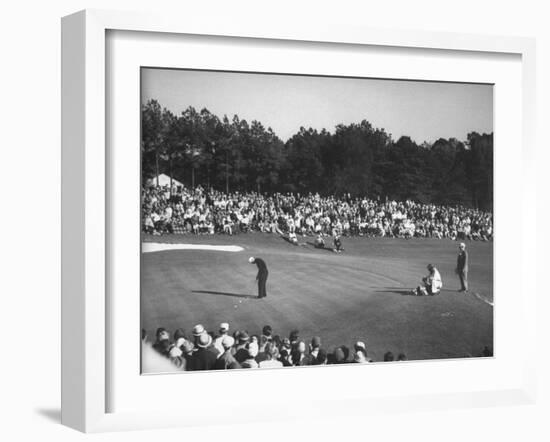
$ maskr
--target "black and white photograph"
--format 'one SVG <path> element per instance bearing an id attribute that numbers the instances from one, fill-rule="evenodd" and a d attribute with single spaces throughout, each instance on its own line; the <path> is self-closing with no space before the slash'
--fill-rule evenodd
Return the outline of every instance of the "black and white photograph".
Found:
<path id="1" fill-rule="evenodd" d="M 214 370 L 276 368 L 493 357 L 493 84 L 262 73 L 150 68 L 141 68 L 141 303 L 141 374 Z"/>

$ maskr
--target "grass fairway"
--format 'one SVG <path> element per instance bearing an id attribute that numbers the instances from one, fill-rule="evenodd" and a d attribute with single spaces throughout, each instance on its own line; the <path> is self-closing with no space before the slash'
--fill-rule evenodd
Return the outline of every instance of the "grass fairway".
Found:
<path id="1" fill-rule="evenodd" d="M 201 323 L 209 330 L 216 332 L 219 322 L 229 322 L 231 330 L 244 329 L 259 335 L 264 324 L 271 324 L 275 333 L 286 337 L 292 329 L 298 329 L 302 338 L 307 340 L 316 335 L 321 336 L 324 349 L 330 350 L 337 345 L 351 345 L 358 340 L 366 341 L 370 357 L 377 361 L 383 360 L 384 352 L 405 353 L 410 360 L 478 356 L 485 345 L 493 347 L 493 307 L 483 300 L 493 302 L 493 243 L 467 242 L 470 258 L 470 294 L 458 293 L 459 283 L 454 273 L 458 243 L 447 240 L 417 239 L 410 240 L 360 237 L 343 239 L 344 253 L 338 254 L 325 250 L 292 246 L 275 235 L 253 233 L 238 236 L 187 236 L 145 237 L 144 241 L 197 244 L 239 245 L 245 249 L 240 252 L 229 252 L 194 250 L 172 250 L 142 254 L 141 292 L 141 324 L 152 338 L 157 327 L 165 327 L 171 332 L 180 326 L 189 334 L 194 324 Z M 416 297 L 409 294 L 427 272 L 426 265 L 431 262 L 440 270 L 444 286 L 440 296 Z M 256 299 L 256 266 L 248 264 L 249 255 L 261 257 L 268 263 L 267 299 Z"/>

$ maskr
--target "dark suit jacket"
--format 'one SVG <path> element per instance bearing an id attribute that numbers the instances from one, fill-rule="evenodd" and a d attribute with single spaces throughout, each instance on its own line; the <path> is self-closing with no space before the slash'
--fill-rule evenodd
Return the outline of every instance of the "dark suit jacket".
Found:
<path id="1" fill-rule="evenodd" d="M 457 270 L 460 271 L 468 271 L 468 254 L 466 251 L 462 251 L 458 253 L 457 262 Z"/>
<path id="2" fill-rule="evenodd" d="M 255 258 L 255 259 L 254 263 L 257 265 L 258 269 L 257 279 L 258 279 L 263 276 L 267 276 L 268 272 L 266 263 L 265 262 L 265 261 L 260 258 Z"/>
<path id="3" fill-rule="evenodd" d="M 205 370 L 211 370 L 215 368 L 217 357 L 213 352 L 208 349 L 199 348 L 191 357 L 188 364 L 187 369 L 192 371 Z"/>

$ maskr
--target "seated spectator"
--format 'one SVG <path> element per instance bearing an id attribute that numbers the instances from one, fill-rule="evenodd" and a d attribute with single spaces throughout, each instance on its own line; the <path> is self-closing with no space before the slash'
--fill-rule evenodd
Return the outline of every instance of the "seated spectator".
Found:
<path id="1" fill-rule="evenodd" d="M 256 360 L 255 359 L 258 354 L 258 346 L 253 342 L 249 342 L 245 347 L 247 352 L 246 359 L 241 363 L 241 367 L 244 368 L 258 368 L 259 366 Z"/>
<path id="2" fill-rule="evenodd" d="M 279 353 L 276 346 L 272 342 L 268 342 L 265 347 L 264 352 L 266 358 L 259 363 L 259 368 L 278 368 L 283 367 L 283 363 L 278 360 Z"/>
<path id="3" fill-rule="evenodd" d="M 356 355 L 359 353 L 362 353 L 357 357 L 357 361 L 354 359 L 355 362 L 359 362 L 363 363 L 364 362 L 368 363 L 373 362 L 372 359 L 368 358 L 367 353 L 367 351 L 365 343 L 361 341 L 357 341 L 354 346 L 354 350 Z"/>
<path id="4" fill-rule="evenodd" d="M 289 335 L 289 340 L 291 348 L 294 348 L 298 342 L 299 340 L 299 331 L 297 330 L 292 330 Z"/>
<path id="5" fill-rule="evenodd" d="M 230 369 L 234 369 L 241 368 L 240 364 L 237 361 L 234 357 L 232 353 L 232 349 L 235 341 L 233 337 L 225 335 L 222 340 L 221 343 L 223 349 L 223 353 L 219 356 L 215 364 L 215 369 L 221 370 Z"/>
<path id="6" fill-rule="evenodd" d="M 213 347 L 215 348 L 218 353 L 218 357 L 219 356 L 225 352 L 222 342 L 225 337 L 228 336 L 229 327 L 229 323 L 221 323 L 219 326 L 219 332 L 218 336 L 214 339 L 213 343 Z"/>
<path id="7" fill-rule="evenodd" d="M 371 362 L 367 359 L 366 355 L 363 350 L 358 350 L 360 351 L 356 351 L 354 357 L 353 362 L 356 363 L 367 363 Z"/>
<path id="8" fill-rule="evenodd" d="M 346 363 L 346 355 L 344 351 L 343 347 L 337 347 L 331 355 L 330 355 L 328 364 L 341 364 Z"/>
<path id="9" fill-rule="evenodd" d="M 327 365 L 328 361 L 328 356 L 326 351 L 322 349 L 320 349 L 317 355 L 316 362 L 315 366 L 316 365 Z"/>
<path id="10" fill-rule="evenodd" d="M 296 345 L 294 350 L 292 354 L 292 364 L 295 366 L 303 366 L 312 365 L 312 357 L 306 353 L 306 346 L 303 341 L 299 341 Z"/>
<path id="11" fill-rule="evenodd" d="M 206 330 L 204 328 L 202 324 L 197 324 L 193 329 L 193 342 L 196 347 L 200 338 L 203 334 L 206 334 Z"/>
<path id="12" fill-rule="evenodd" d="M 156 332 L 156 340 L 152 347 L 155 350 L 163 356 L 168 357 L 168 353 L 170 348 L 169 334 L 167 330 L 163 328 L 158 328 Z"/>
<path id="13" fill-rule="evenodd" d="M 280 356 L 279 360 L 283 365 L 285 367 L 289 367 L 293 366 L 291 354 L 290 350 L 284 347 L 283 347 L 280 352 Z"/>
<path id="14" fill-rule="evenodd" d="M 188 361 L 188 370 L 194 371 L 207 370 L 214 370 L 217 359 L 216 352 L 211 350 L 212 339 L 210 335 L 206 333 L 202 333 L 197 340 L 197 349 Z"/>
<path id="15" fill-rule="evenodd" d="M 236 337 L 237 344 L 234 350 L 234 355 L 236 360 L 241 364 L 248 358 L 248 352 L 247 345 L 250 339 L 248 334 L 245 330 L 241 332 L 238 332 L 237 339 Z"/>
<path id="16" fill-rule="evenodd" d="M 309 353 L 311 357 L 311 361 L 312 365 L 318 365 L 318 356 L 321 349 L 321 338 L 317 336 L 316 336 L 312 338 L 310 346 L 310 351 Z"/>

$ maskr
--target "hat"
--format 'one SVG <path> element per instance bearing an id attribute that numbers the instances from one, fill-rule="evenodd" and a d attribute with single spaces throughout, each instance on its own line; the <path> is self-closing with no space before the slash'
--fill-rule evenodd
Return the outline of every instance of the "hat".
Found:
<path id="1" fill-rule="evenodd" d="M 299 331 L 297 330 L 292 330 L 290 333 L 289 337 L 290 341 L 296 341 L 298 339 L 299 335 Z"/>
<path id="2" fill-rule="evenodd" d="M 204 335 L 205 330 L 202 324 L 197 324 L 193 329 L 193 335 L 197 337 L 202 335 L 203 333 Z"/>
<path id="3" fill-rule="evenodd" d="M 199 337 L 198 342 L 198 344 L 197 345 L 202 348 L 206 348 L 211 345 L 212 341 L 212 339 L 210 335 L 206 333 L 204 333 Z"/>
<path id="4" fill-rule="evenodd" d="M 357 341 L 355 344 L 355 349 L 361 349 L 366 350 L 366 346 L 364 342 L 360 341 Z"/>
<path id="5" fill-rule="evenodd" d="M 234 338 L 230 336 L 224 336 L 224 337 L 221 342 L 221 343 L 224 348 L 225 349 L 227 349 L 232 348 L 235 342 Z"/>
<path id="6" fill-rule="evenodd" d="M 463 242 L 462 241 L 459 245 L 459 247 L 464 248 L 466 247 L 466 244 Z"/>
<path id="7" fill-rule="evenodd" d="M 229 329 L 229 324 L 227 323 L 221 323 L 219 326 L 219 330 L 225 332 L 227 332 Z"/>
<path id="8" fill-rule="evenodd" d="M 240 342 L 245 342 L 249 340 L 249 336 L 247 332 L 245 331 L 243 331 L 239 333 L 238 338 Z"/>
<path id="9" fill-rule="evenodd" d="M 313 348 L 317 348 L 320 347 L 321 343 L 321 341 L 320 337 L 316 336 L 314 337 L 313 337 L 311 341 L 311 345 Z"/>
<path id="10" fill-rule="evenodd" d="M 272 332 L 272 327 L 270 325 L 266 325 L 263 327 L 262 334 L 266 336 L 271 336 Z"/>
<path id="11" fill-rule="evenodd" d="M 250 257 L 248 261 L 250 262 L 248 263 L 254 263 L 255 262 L 255 258 L 254 257 Z"/>

